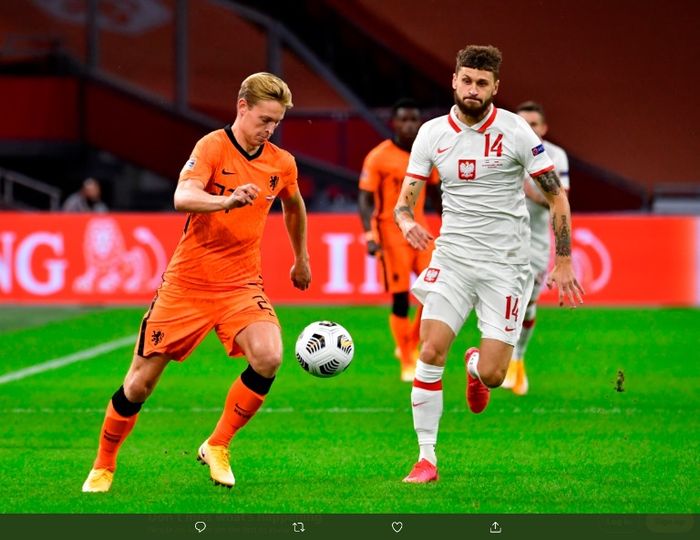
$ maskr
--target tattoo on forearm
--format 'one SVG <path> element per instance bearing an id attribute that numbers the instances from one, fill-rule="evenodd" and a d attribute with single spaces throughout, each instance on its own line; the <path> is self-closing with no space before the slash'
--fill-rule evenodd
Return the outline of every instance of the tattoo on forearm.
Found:
<path id="1" fill-rule="evenodd" d="M 414 216 L 413 212 L 410 207 L 406 205 L 401 205 L 403 206 L 399 206 L 394 209 L 394 219 L 398 224 L 398 216 L 402 213 L 407 213 L 413 220 Z"/>
<path id="2" fill-rule="evenodd" d="M 555 213 L 552 218 L 552 222 L 555 240 L 555 251 L 557 256 L 571 256 L 571 233 L 569 223 L 568 216 L 564 215 L 557 216 Z M 559 217 L 559 224 L 557 227 L 557 217 Z"/>
<path id="3" fill-rule="evenodd" d="M 534 178 L 544 193 L 548 193 L 556 195 L 560 192 L 561 184 L 558 176 L 554 170 L 544 173 Z"/>

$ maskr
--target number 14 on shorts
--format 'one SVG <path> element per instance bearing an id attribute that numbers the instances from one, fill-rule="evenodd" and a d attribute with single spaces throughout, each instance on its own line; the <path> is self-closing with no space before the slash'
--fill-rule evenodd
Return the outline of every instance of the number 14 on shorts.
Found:
<path id="1" fill-rule="evenodd" d="M 506 324 L 505 331 L 510 332 L 516 330 L 516 324 L 518 319 L 519 311 L 519 305 L 520 297 L 506 296 L 505 320 L 508 321 L 513 320 L 513 325 Z"/>

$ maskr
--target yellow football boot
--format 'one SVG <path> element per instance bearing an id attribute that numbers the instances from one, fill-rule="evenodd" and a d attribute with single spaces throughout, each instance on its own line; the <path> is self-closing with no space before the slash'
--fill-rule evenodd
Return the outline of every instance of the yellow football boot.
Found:
<path id="1" fill-rule="evenodd" d="M 230 466 L 230 456 L 229 449 L 224 446 L 217 446 L 209 445 L 208 439 L 199 447 L 197 459 L 203 464 L 210 466 L 210 475 L 215 485 L 221 485 L 230 488 L 235 484 L 235 479 Z"/>
<path id="2" fill-rule="evenodd" d="M 502 384 L 501 383 L 501 388 L 510 389 L 515 385 L 518 367 L 517 366 L 523 361 L 520 359 L 511 359 L 507 371 L 505 378 Z"/>
<path id="3" fill-rule="evenodd" d="M 524 359 L 517 363 L 517 369 L 515 382 L 511 390 L 517 395 L 524 395 L 528 392 L 529 386 L 528 379 L 525 370 L 524 363 Z"/>
<path id="4" fill-rule="evenodd" d="M 89 474 L 82 487 L 82 492 L 106 492 L 110 489 L 113 479 L 114 472 L 103 468 L 101 469 L 92 469 Z"/>

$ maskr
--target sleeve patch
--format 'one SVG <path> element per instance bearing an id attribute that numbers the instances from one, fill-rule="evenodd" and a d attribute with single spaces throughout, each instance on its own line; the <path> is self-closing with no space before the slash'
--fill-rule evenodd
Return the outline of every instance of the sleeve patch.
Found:
<path id="1" fill-rule="evenodd" d="M 545 150 L 543 144 L 539 144 L 538 146 L 533 147 L 531 151 L 533 156 L 536 156 L 544 152 Z"/>

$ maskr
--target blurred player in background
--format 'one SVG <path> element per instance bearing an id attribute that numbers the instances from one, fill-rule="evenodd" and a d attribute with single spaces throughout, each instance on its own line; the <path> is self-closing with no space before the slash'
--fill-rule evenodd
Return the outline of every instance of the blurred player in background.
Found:
<path id="1" fill-rule="evenodd" d="M 188 213 L 182 236 L 149 309 L 143 318 L 131 365 L 123 384 L 111 398 L 100 435 L 97 457 L 82 489 L 87 492 L 105 492 L 111 487 L 119 448 L 135 424 L 140 409 L 153 390 L 165 368 L 171 360 L 184 361 L 213 328 L 230 357 L 244 355 L 249 364 L 230 387 L 221 416 L 213 432 L 198 449 L 198 459 L 209 466 L 213 483 L 231 487 L 235 482 L 229 460 L 229 443 L 236 432 L 243 427 L 258 410 L 269 391 L 281 362 L 282 346 L 279 321 L 264 291 L 261 273 L 260 244 L 267 215 L 275 198 L 281 198 L 285 223 L 294 254 L 290 277 L 295 287 L 302 290 L 309 286 L 311 275 L 307 250 L 305 205 L 297 187 L 297 168 L 292 155 L 271 143 L 269 139 L 292 104 L 291 92 L 285 82 L 270 73 L 255 73 L 244 80 L 238 94 L 237 115 L 233 124 L 204 136 L 197 144 L 183 169 L 173 198 L 176 210 Z"/>
<path id="2" fill-rule="evenodd" d="M 385 290 L 392 294 L 392 308 L 389 323 L 396 347 L 395 353 L 401 363 L 401 381 L 413 382 L 419 335 L 421 305 L 417 311 L 412 323 L 409 317 L 410 300 L 409 295 L 411 271 L 418 274 L 428 265 L 433 248 L 431 241 L 425 249 L 417 250 L 412 248 L 397 229 L 393 219 L 393 210 L 399 194 L 408 163 L 411 147 L 421 124 L 421 115 L 417 103 L 411 99 L 404 98 L 396 102 L 392 109 L 392 127 L 394 134 L 393 139 L 387 139 L 371 150 L 365 158 L 359 184 L 358 206 L 369 254 L 378 257 L 381 265 Z M 434 196 L 439 180 L 437 172 L 432 171 L 429 181 L 431 203 L 440 210 L 439 196 Z M 421 193 L 416 202 L 415 218 L 422 226 L 427 227 L 424 215 L 425 194 Z"/>
<path id="3" fill-rule="evenodd" d="M 523 395 L 527 393 L 529 386 L 524 364 L 524 357 L 533 332 L 535 323 L 537 302 L 545 280 L 550 258 L 550 218 L 549 205 L 545 196 L 529 175 L 525 180 L 526 203 L 530 218 L 531 242 L 531 265 L 534 276 L 534 287 L 523 318 L 522 329 L 514 350 L 512 358 L 502 387 L 511 389 L 516 395 Z M 517 106 L 516 112 L 525 119 L 542 141 L 544 148 L 553 162 L 562 187 L 568 192 L 570 186 L 568 159 L 566 152 L 560 147 L 543 139 L 548 130 L 545 114 L 541 105 L 531 100 Z"/>
<path id="4" fill-rule="evenodd" d="M 98 212 L 103 213 L 109 210 L 107 206 L 102 200 L 102 193 L 100 183 L 94 177 L 88 177 L 83 182 L 80 190 L 69 195 L 63 204 L 62 210 L 66 212 Z"/>
<path id="5" fill-rule="evenodd" d="M 426 483 L 439 479 L 435 449 L 443 405 L 442 380 L 445 362 L 451 345 L 472 309 L 476 310 L 481 338 L 480 346 L 468 349 L 465 354 L 467 377 L 467 402 L 471 412 L 480 413 L 488 405 L 490 388 L 497 387 L 503 382 L 522 323 L 521 308 L 529 299 L 533 283 L 530 265 L 530 245 L 528 217 L 523 190 L 524 171 L 535 179 L 550 205 L 555 238 L 556 261 L 547 285 L 558 284 L 560 306 L 566 296 L 573 306 L 581 300 L 582 290 L 575 278 L 571 260 L 571 221 L 568 200 L 542 143 L 523 118 L 492 105 L 499 87 L 500 51 L 494 47 L 471 45 L 458 52 L 452 84 L 455 103 L 449 114 L 426 122 L 420 129 L 412 148 L 408 169 L 394 213 L 396 221 L 404 236 L 415 249 L 425 249 L 433 236 L 414 219 L 414 208 L 419 194 L 434 166 L 438 169 L 442 183 L 442 226 L 430 264 L 419 277 L 411 289 L 423 304 L 421 331 L 422 344 L 411 395 L 414 425 L 420 449 L 418 461 L 404 481 L 411 483 Z"/>

